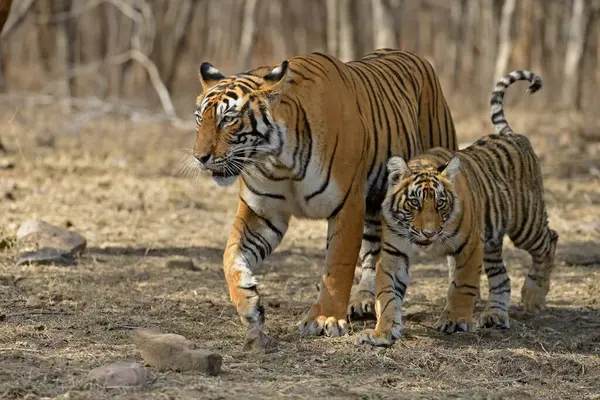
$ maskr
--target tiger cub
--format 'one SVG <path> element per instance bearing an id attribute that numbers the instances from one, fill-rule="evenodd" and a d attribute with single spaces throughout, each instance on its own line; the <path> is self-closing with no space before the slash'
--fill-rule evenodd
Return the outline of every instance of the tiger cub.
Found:
<path id="1" fill-rule="evenodd" d="M 496 84 L 491 96 L 491 117 L 496 133 L 483 137 L 467 148 L 454 152 L 439 147 L 430 150 L 406 162 L 400 157 L 392 157 L 388 163 L 388 189 L 382 208 L 384 224 L 381 256 L 376 267 L 376 328 L 363 331 L 357 339 L 357 344 L 390 345 L 400 336 L 403 328 L 401 308 L 409 279 L 409 262 L 413 246 L 442 248 L 446 252 L 450 269 L 450 279 L 446 305 L 436 324 L 437 330 L 448 333 L 476 330 L 477 325 L 473 320 L 473 310 L 475 299 L 478 294 L 481 269 L 485 269 L 489 284 L 489 301 L 486 309 L 479 318 L 479 326 L 509 328 L 509 309 L 511 285 L 502 257 L 503 238 L 506 233 L 517 248 L 526 250 L 532 256 L 532 263 L 521 291 L 523 307 L 527 310 L 536 310 L 544 305 L 549 288 L 558 234 L 549 228 L 543 195 L 544 191 L 539 161 L 527 137 L 513 132 L 504 115 L 503 99 L 506 89 L 513 83 L 520 80 L 531 81 L 527 93 L 534 93 L 543 86 L 540 77 L 529 71 L 512 71 Z"/>

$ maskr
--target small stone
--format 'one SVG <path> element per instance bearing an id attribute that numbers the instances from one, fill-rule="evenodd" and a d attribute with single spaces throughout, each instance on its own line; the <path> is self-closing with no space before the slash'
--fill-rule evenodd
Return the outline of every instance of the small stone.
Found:
<path id="1" fill-rule="evenodd" d="M 268 353 L 275 351 L 278 347 L 278 343 L 275 339 L 268 336 L 262 332 L 259 328 L 255 327 L 248 329 L 245 340 L 243 348 L 245 350 L 250 350 Z"/>
<path id="2" fill-rule="evenodd" d="M 133 341 L 140 351 L 145 363 L 161 370 L 168 370 L 181 371 L 196 370 L 211 375 L 217 375 L 220 371 L 222 363 L 222 356 L 215 352 L 209 350 L 197 348 L 194 343 L 188 340 L 183 336 L 169 333 L 163 334 L 145 329 L 139 329 L 133 332 Z"/>
<path id="3" fill-rule="evenodd" d="M 57 265 L 68 266 L 76 264 L 74 257 L 70 253 L 66 253 L 60 250 L 53 248 L 44 247 L 39 250 L 20 253 L 15 264 L 18 266 L 26 264 L 47 265 Z"/>
<path id="4" fill-rule="evenodd" d="M 197 271 L 198 269 L 195 264 L 193 260 L 188 258 L 173 258 L 166 261 L 166 268 L 173 269 L 183 269 L 193 271 Z"/>
<path id="5" fill-rule="evenodd" d="M 15 163 L 14 161 L 7 159 L 0 159 L 0 169 L 6 169 L 4 170 L 14 169 L 16 164 Z"/>
<path id="6" fill-rule="evenodd" d="M 22 224 L 18 230 L 16 235 L 19 242 L 22 246 L 26 246 L 30 244 L 34 244 L 36 248 L 40 248 L 47 247 L 61 250 L 66 253 L 70 253 L 75 255 L 85 250 L 87 244 L 86 240 L 83 236 L 76 232 L 38 220 L 29 220 Z"/>
<path id="7" fill-rule="evenodd" d="M 45 129 L 36 136 L 35 139 L 36 145 L 40 147 L 54 148 L 55 146 L 56 139 L 55 135 L 50 132 L 49 130 Z"/>
<path id="8" fill-rule="evenodd" d="M 38 308 L 42 306 L 42 302 L 38 297 L 34 295 L 31 295 L 27 298 L 25 306 L 29 308 Z"/>
<path id="9" fill-rule="evenodd" d="M 147 381 L 148 375 L 147 371 L 142 364 L 131 362 L 117 362 L 95 368 L 88 373 L 88 379 L 99 383 L 108 388 L 114 388 L 119 387 L 144 385 Z"/>

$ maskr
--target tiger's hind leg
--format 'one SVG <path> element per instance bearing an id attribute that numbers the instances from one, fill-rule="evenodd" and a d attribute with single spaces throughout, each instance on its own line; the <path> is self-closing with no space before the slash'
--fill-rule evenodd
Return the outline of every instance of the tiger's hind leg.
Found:
<path id="1" fill-rule="evenodd" d="M 483 264 L 485 272 L 487 276 L 489 289 L 489 296 L 486 308 L 480 316 L 479 321 L 481 327 L 487 327 L 510 328 L 508 311 L 510 303 L 511 289 L 511 284 L 510 279 L 503 261 L 502 253 L 503 245 L 503 234 L 499 234 L 497 238 L 485 241 Z"/>
<path id="2" fill-rule="evenodd" d="M 522 303 L 525 310 L 530 311 L 535 311 L 541 308 L 545 305 L 547 295 L 550 288 L 550 281 L 551 273 L 554 267 L 554 263 L 556 247 L 559 236 L 554 230 L 548 228 L 547 224 L 545 224 L 537 240 L 529 241 L 525 245 L 515 243 L 516 246 L 529 252 L 532 258 L 532 264 L 529 270 L 521 291 Z"/>
<path id="3" fill-rule="evenodd" d="M 381 252 L 381 229 L 380 211 L 369 213 L 365 217 L 362 240 L 359 258 L 362 270 L 360 280 L 350 301 L 347 314 L 350 319 L 375 318 L 375 281 L 377 260 Z"/>

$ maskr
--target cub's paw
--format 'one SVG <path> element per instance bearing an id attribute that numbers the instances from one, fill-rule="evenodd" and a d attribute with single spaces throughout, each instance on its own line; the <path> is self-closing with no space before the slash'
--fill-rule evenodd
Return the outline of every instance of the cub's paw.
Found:
<path id="1" fill-rule="evenodd" d="M 441 315 L 436 323 L 436 329 L 441 332 L 450 334 L 458 332 L 475 332 L 477 329 L 477 324 L 471 320 L 473 318 L 459 317 L 452 317 L 448 311 L 443 311 L 445 312 Z"/>
<path id="2" fill-rule="evenodd" d="M 316 316 L 311 316 L 309 315 L 299 323 L 299 330 L 302 335 L 308 335 L 319 336 L 324 335 L 333 337 L 344 336 L 348 334 L 348 324 L 346 320 L 342 319 L 337 319 L 334 317 L 327 317 L 322 315 Z"/>
<path id="3" fill-rule="evenodd" d="M 527 277 L 521 291 L 522 301 L 523 308 L 527 311 L 536 311 L 544 307 L 546 302 L 546 297 L 549 291 L 549 282 L 539 282 L 535 281 L 528 277 Z"/>
<path id="4" fill-rule="evenodd" d="M 497 328 L 508 329 L 510 328 L 509 319 L 508 313 L 500 310 L 486 310 L 481 313 L 479 320 L 479 326 L 487 328 Z"/>
<path id="5" fill-rule="evenodd" d="M 375 346 L 381 346 L 385 347 L 390 346 L 395 342 L 395 340 L 391 331 L 378 331 L 375 329 L 364 329 L 358 336 L 355 340 L 355 345 L 360 345 L 367 344 Z"/>
<path id="6" fill-rule="evenodd" d="M 373 295 L 369 293 L 361 292 L 363 293 L 358 293 L 358 295 L 350 301 L 347 313 L 348 318 L 356 320 L 361 319 L 376 319 L 375 308 L 375 300 Z"/>

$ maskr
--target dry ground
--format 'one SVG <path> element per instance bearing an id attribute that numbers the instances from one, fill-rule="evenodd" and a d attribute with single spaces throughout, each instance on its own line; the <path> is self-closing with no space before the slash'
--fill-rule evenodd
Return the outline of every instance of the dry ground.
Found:
<path id="1" fill-rule="evenodd" d="M 228 299 L 221 270 L 221 255 L 235 210 L 236 188 L 216 188 L 206 177 L 191 180 L 180 176 L 180 160 L 193 142 L 193 130 L 179 132 L 164 124 L 143 125 L 114 117 L 84 122 L 63 114 L 58 107 L 4 107 L 0 110 L 1 138 L 10 152 L 0 158 L 14 161 L 14 168 L 0 170 L 0 224 L 5 236 L 13 235 L 22 221 L 35 217 L 79 231 L 88 238 L 88 249 L 76 267 L 14 266 L 15 249 L 0 252 L 0 398 L 140 398 L 163 399 L 212 398 L 495 398 L 600 399 L 600 142 L 588 132 L 574 128 L 570 119 L 549 115 L 532 118 L 508 113 L 513 126 L 529 133 L 543 161 L 551 226 L 560 233 L 558 260 L 547 311 L 531 316 L 519 310 L 520 288 L 530 258 L 510 245 L 505 254 L 513 285 L 512 329 L 504 331 L 486 330 L 471 334 L 443 335 L 431 329 L 443 303 L 447 273 L 442 259 L 422 257 L 414 267 L 405 308 L 407 335 L 389 350 L 353 346 L 356 333 L 373 322 L 354 322 L 349 338 L 300 338 L 294 326 L 317 296 L 316 283 L 324 260 L 325 222 L 294 221 L 281 247 L 257 270 L 267 308 L 267 332 L 281 340 L 281 350 L 266 355 L 241 351 L 244 331 Z M 140 389 L 106 389 L 84 381 L 89 369 L 117 360 L 142 360 L 129 337 L 132 327 L 158 327 L 163 331 L 177 333 L 224 354 L 223 374 L 211 378 L 195 373 L 156 372 L 148 387 Z M 468 142 L 491 129 L 483 112 L 474 121 L 456 116 L 461 142 Z M 198 271 L 166 269 L 165 262 L 173 256 L 194 257 Z M 43 301 L 41 309 L 25 308 L 25 300 L 34 293 Z"/>

